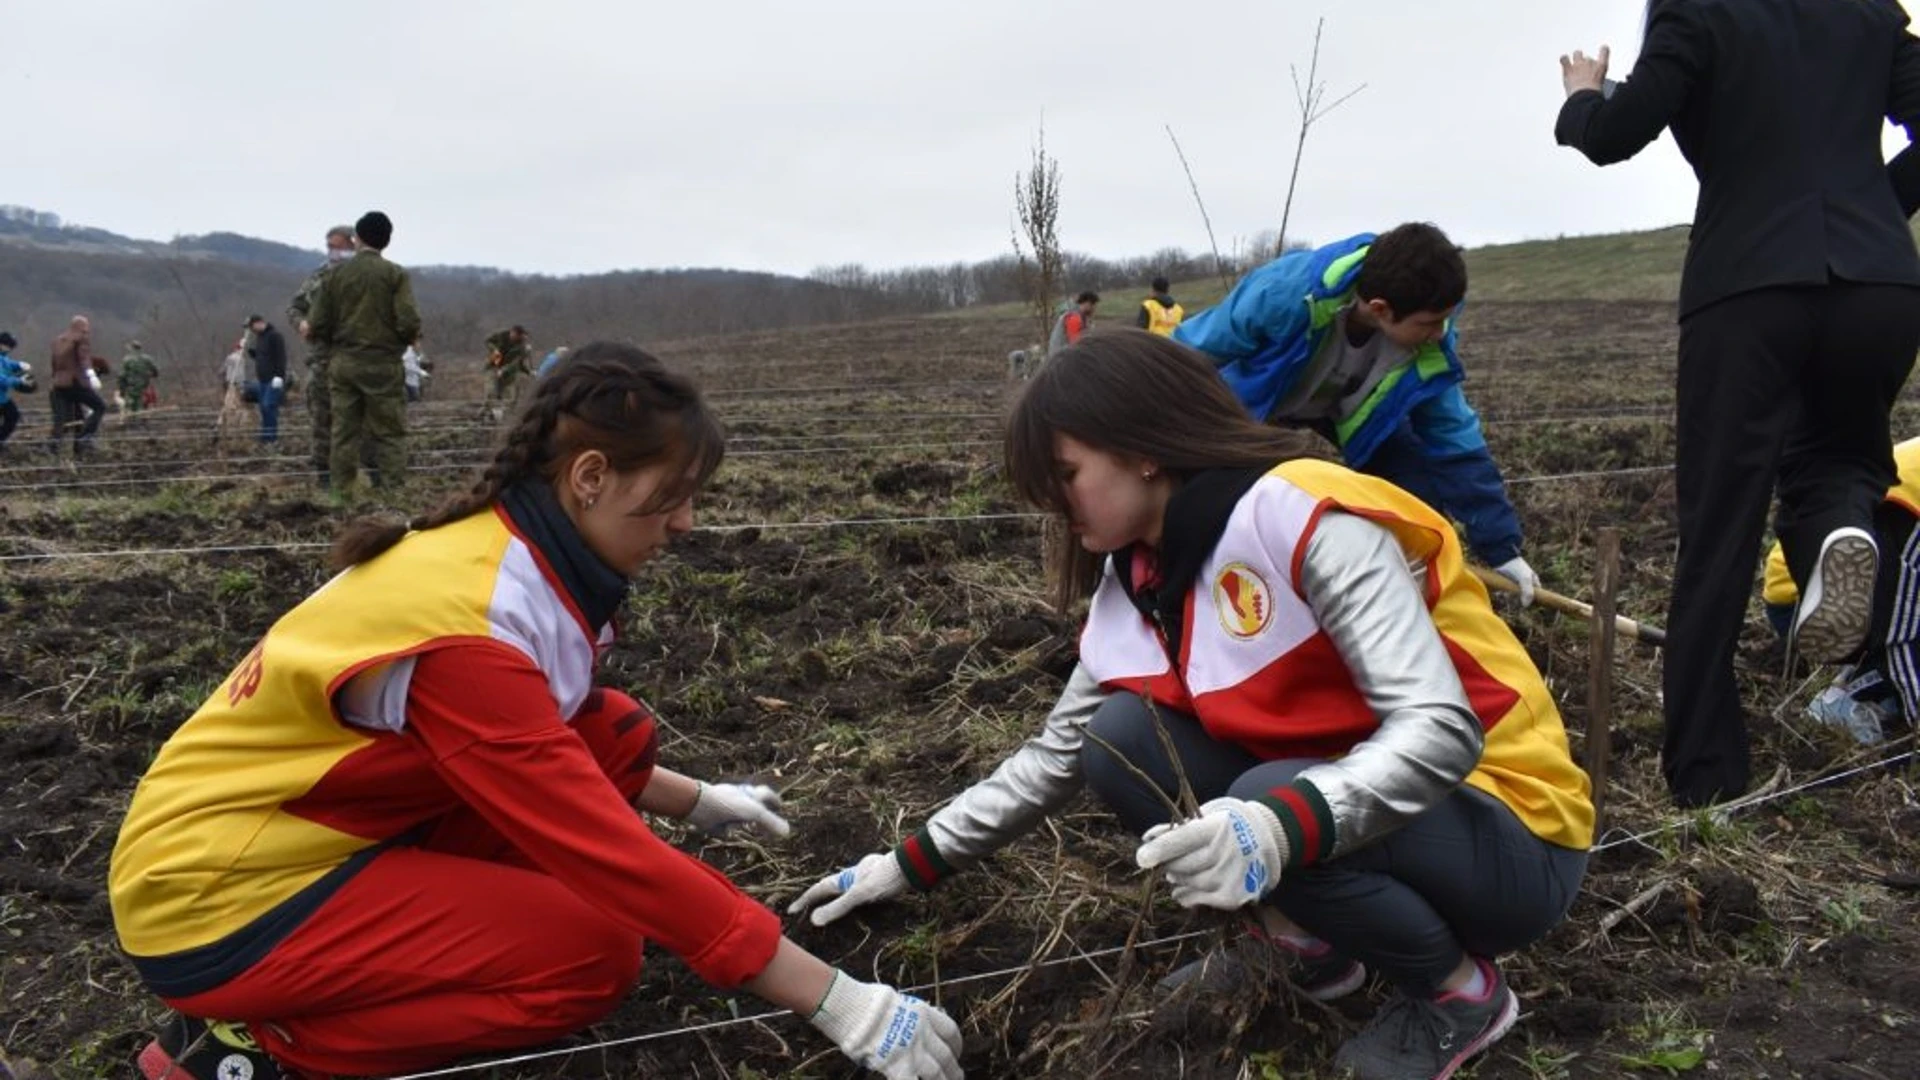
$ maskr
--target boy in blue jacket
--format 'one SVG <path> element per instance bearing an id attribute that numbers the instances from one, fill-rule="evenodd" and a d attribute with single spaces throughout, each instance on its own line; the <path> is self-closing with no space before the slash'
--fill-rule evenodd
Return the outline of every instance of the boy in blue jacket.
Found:
<path id="1" fill-rule="evenodd" d="M 0 330 L 0 452 L 4 452 L 5 445 L 20 421 L 21 415 L 18 405 L 10 399 L 15 390 L 30 392 L 35 389 L 30 368 L 24 363 L 13 359 L 10 354 L 17 341 L 11 333 Z"/>
<path id="2" fill-rule="evenodd" d="M 1454 318 L 1465 301 L 1468 273 L 1458 248 L 1433 224 L 1408 222 L 1378 236 L 1364 233 L 1314 250 L 1290 251 L 1244 277 L 1220 304 L 1189 318 L 1174 331 L 1175 340 L 1206 353 L 1248 410 L 1271 423 L 1314 427 L 1334 440 L 1349 467 L 1383 477 L 1459 521 L 1475 555 L 1518 584 L 1522 603 L 1531 603 L 1540 578 L 1521 555 L 1522 531 L 1474 411 L 1464 397 Z"/>

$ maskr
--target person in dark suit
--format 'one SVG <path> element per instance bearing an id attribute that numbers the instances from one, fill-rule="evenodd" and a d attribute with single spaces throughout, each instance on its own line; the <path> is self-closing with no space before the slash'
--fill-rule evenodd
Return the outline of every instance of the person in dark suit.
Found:
<path id="1" fill-rule="evenodd" d="M 1678 803 L 1696 807 L 1738 795 L 1750 784 L 1747 732 L 1733 672 L 1734 652 L 1752 587 L 1770 492 L 1778 482 L 1777 530 L 1802 597 L 1793 628 L 1800 654 L 1819 661 L 1839 661 L 1858 651 L 1870 627 L 1878 548 L 1872 532 L 1873 511 L 1895 479 L 1888 415 L 1920 348 L 1920 263 L 1904 212 L 1920 201 L 1920 169 L 1891 172 L 1880 151 L 1884 116 L 1912 130 L 1920 123 L 1920 48 L 1895 0 L 1656 0 L 1649 4 L 1642 53 L 1625 81 L 1607 80 L 1608 50 L 1561 57 L 1566 96 L 1556 124 L 1556 139 L 1601 165 L 1624 161 L 1669 130 L 1701 183 L 1679 300 L 1677 493 L 1680 541 L 1669 616 L 1669 652 L 1665 663 L 1663 771 Z"/>

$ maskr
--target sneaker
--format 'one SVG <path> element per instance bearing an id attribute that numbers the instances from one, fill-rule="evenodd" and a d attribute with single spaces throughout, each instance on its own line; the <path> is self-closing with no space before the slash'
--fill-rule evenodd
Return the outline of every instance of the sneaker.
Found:
<path id="1" fill-rule="evenodd" d="M 1903 717 L 1899 698 L 1880 672 L 1870 669 L 1860 672 L 1850 665 L 1842 667 L 1831 684 L 1807 705 L 1806 714 L 1826 725 L 1846 732 L 1862 745 L 1875 745 L 1887 740 L 1897 728 Z"/>
<path id="2" fill-rule="evenodd" d="M 1835 530 L 1827 536 L 1803 594 L 1795 620 L 1792 639 L 1795 650 L 1812 661 L 1823 663 L 1840 662 L 1858 651 L 1868 633 L 1872 619 L 1875 582 L 1878 566 L 1878 547 L 1872 535 L 1861 528 L 1847 527 Z"/>
<path id="3" fill-rule="evenodd" d="M 1435 998 L 1417 998 L 1397 993 L 1368 1026 L 1341 1046 L 1335 1057 L 1335 1067 L 1356 1080 L 1447 1080 L 1468 1060 L 1490 1047 L 1510 1030 L 1518 1017 L 1518 1003 L 1499 970 L 1486 960 L 1477 960 L 1490 984 L 1486 997 L 1476 1001 L 1451 992 Z"/>
<path id="4" fill-rule="evenodd" d="M 176 1014 L 162 1031 L 139 1055 L 137 1064 L 142 1080 L 287 1080 L 288 1076 L 259 1046 L 244 1025 L 202 1020 Z"/>
<path id="5" fill-rule="evenodd" d="M 1200 995 L 1232 995 L 1269 987 L 1285 981 L 1310 1000 L 1325 1002 L 1344 997 L 1359 989 L 1367 979 L 1365 966 L 1338 954 L 1328 946 L 1312 956 L 1284 941 L 1252 931 L 1167 974 L 1156 986 L 1157 995 L 1165 1000 L 1177 994 Z"/>

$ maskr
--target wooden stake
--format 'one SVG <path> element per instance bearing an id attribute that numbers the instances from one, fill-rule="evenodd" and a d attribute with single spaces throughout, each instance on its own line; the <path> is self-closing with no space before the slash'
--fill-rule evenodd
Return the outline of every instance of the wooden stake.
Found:
<path id="1" fill-rule="evenodd" d="M 1589 714 L 1584 764 L 1591 781 L 1597 832 L 1600 828 L 1608 782 L 1611 746 L 1612 680 L 1618 626 L 1615 619 L 1620 543 L 1619 530 L 1610 527 L 1600 529 L 1597 536 L 1597 553 L 1591 633 L 1588 703 Z"/>

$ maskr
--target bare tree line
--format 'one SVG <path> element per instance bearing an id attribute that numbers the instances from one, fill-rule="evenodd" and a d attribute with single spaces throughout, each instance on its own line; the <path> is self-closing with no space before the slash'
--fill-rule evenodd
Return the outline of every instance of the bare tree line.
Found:
<path id="1" fill-rule="evenodd" d="M 491 271 L 433 270 L 415 274 L 416 293 L 427 321 L 426 346 L 431 355 L 477 356 L 484 335 L 514 321 L 530 326 L 540 346 L 602 338 L 650 341 L 945 311 L 980 304 L 1026 300 L 1017 258 L 1007 255 L 979 262 L 873 270 L 858 264 L 820 268 L 804 278 L 719 270 L 652 270 L 563 278 L 512 275 Z M 19 337 L 18 357 L 34 362 L 74 313 L 88 314 L 94 321 L 96 351 L 116 360 L 128 340 L 139 338 L 164 364 L 163 388 L 214 390 L 221 359 L 240 336 L 243 319 L 257 311 L 279 324 L 302 275 L 275 268 L 223 260 L 81 253 L 9 246 L 0 260 L 0 326 Z M 1059 286 L 1070 291 L 1140 286 L 1159 273 L 1179 281 L 1212 273 L 1211 258 L 1170 247 L 1138 258 L 1110 259 L 1063 252 Z M 1259 258 L 1250 246 L 1246 262 Z"/>

